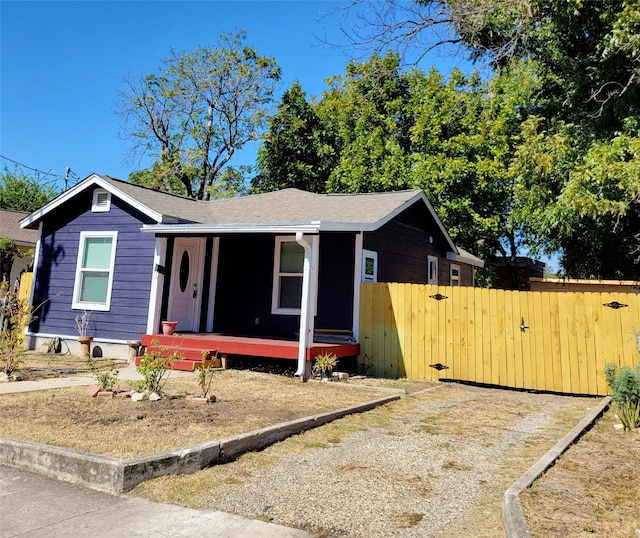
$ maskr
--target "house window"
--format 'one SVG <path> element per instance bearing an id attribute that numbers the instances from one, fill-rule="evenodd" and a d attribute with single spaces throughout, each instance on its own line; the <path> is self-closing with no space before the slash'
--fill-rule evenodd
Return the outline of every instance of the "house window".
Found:
<path id="1" fill-rule="evenodd" d="M 450 285 L 453 286 L 460 286 L 460 267 L 461 266 L 452 264 L 450 267 Z"/>
<path id="2" fill-rule="evenodd" d="M 272 303 L 272 314 L 300 314 L 301 310 L 304 258 L 304 249 L 292 237 L 276 237 L 275 249 L 274 272 Z"/>
<path id="3" fill-rule="evenodd" d="M 428 268 L 427 283 L 433 285 L 438 285 L 438 257 L 429 255 L 428 258 Z"/>
<path id="4" fill-rule="evenodd" d="M 377 252 L 372 251 L 363 249 L 362 274 L 362 282 L 377 282 L 377 275 L 378 257 Z"/>
<path id="5" fill-rule="evenodd" d="M 111 193 L 103 189 L 95 189 L 93 192 L 92 208 L 91 209 L 92 212 L 109 212 L 110 210 Z"/>
<path id="6" fill-rule="evenodd" d="M 106 311 L 110 309 L 111 292 L 114 270 L 117 232 L 81 232 L 77 263 L 72 307 L 77 309 L 100 310 Z"/>

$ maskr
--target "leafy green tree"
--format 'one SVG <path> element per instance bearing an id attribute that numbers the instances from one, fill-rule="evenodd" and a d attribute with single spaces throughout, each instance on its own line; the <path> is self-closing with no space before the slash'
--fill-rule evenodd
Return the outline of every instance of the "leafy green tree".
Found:
<path id="1" fill-rule="evenodd" d="M 18 248 L 15 240 L 8 238 L 0 238 L 0 282 L 8 281 L 9 280 L 13 263 L 15 257 L 21 257 L 21 254 Z"/>
<path id="2" fill-rule="evenodd" d="M 407 188 L 411 164 L 409 159 L 411 118 L 406 108 L 409 98 L 409 88 L 407 76 L 401 71 L 399 56 L 392 52 L 383 57 L 374 54 L 368 62 L 360 63 L 352 62 L 348 64 L 345 77 L 334 77 L 330 82 L 330 90 L 324 93 L 316 108 L 318 114 L 325 124 L 332 144 L 339 158 L 329 178 L 327 190 L 335 192 L 369 192 L 395 190 Z"/>
<path id="3" fill-rule="evenodd" d="M 306 101 L 306 94 L 297 80 L 288 91 L 284 93 L 276 114 L 269 119 L 269 127 L 263 138 L 263 144 L 258 153 L 258 175 L 252 179 L 251 188 L 253 192 L 265 192 L 288 188 L 296 188 L 308 191 L 321 193 L 325 192 L 330 173 L 336 163 L 335 150 L 326 134 L 324 125 L 311 104 Z"/>
<path id="4" fill-rule="evenodd" d="M 120 110 L 125 121 L 126 133 L 134 142 L 134 151 L 156 155 L 157 170 L 167 172 L 167 179 L 161 182 L 163 189 L 174 192 L 175 179 L 181 183 L 190 198 L 208 200 L 212 185 L 237 150 L 248 142 L 258 140 L 260 130 L 266 125 L 268 109 L 280 78 L 280 69 L 273 58 L 258 55 L 256 49 L 243 44 L 247 33 L 241 31 L 234 34 L 224 34 L 220 36 L 216 47 L 199 47 L 193 51 L 173 52 L 159 72 L 127 83 Z"/>
<path id="5" fill-rule="evenodd" d="M 242 165 L 238 167 L 226 166 L 212 183 L 209 189 L 209 199 L 230 198 L 248 194 L 247 181 L 247 176 L 251 173 L 252 167 Z"/>
<path id="6" fill-rule="evenodd" d="M 40 181 L 23 173 L 16 168 L 12 173 L 6 166 L 0 174 L 0 208 L 10 210 L 31 212 L 43 206 L 53 199 L 58 193 L 54 186 L 50 183 Z"/>
<path id="7" fill-rule="evenodd" d="M 640 0 L 600 0 L 594 3 L 575 0 L 531 0 L 525 3 L 506 0 L 417 0 L 413 2 L 392 1 L 377 5 L 363 0 L 353 0 L 351 6 L 366 6 L 365 21 L 373 23 L 357 28 L 351 35 L 353 41 L 380 50 L 395 45 L 404 50 L 418 49 L 414 56 L 420 58 L 424 52 L 439 46 L 454 43 L 464 46 L 472 59 L 486 62 L 494 68 L 494 79 L 513 69 L 526 69 L 536 86 L 532 100 L 517 104 L 516 110 L 522 115 L 519 133 L 511 133 L 510 151 L 502 154 L 513 184 L 510 224 L 513 233 L 534 250 L 561 253 L 561 264 L 569 276 L 621 277 L 634 278 L 638 276 L 640 244 L 640 214 L 637 146 L 640 132 Z"/>

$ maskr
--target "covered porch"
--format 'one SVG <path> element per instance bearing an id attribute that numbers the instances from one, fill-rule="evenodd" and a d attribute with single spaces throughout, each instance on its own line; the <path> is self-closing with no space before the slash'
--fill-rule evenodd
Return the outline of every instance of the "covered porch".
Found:
<path id="1" fill-rule="evenodd" d="M 175 352 L 181 360 L 174 361 L 173 368 L 192 371 L 201 365 L 204 359 L 210 359 L 216 352 L 225 366 L 229 355 L 234 355 L 265 358 L 299 360 L 299 341 L 264 338 L 231 336 L 211 333 L 190 333 L 169 335 L 157 334 L 146 334 L 142 336 L 141 341 L 143 347 L 148 350 L 161 349 L 164 356 L 169 356 Z M 326 352 L 335 354 L 338 358 L 358 356 L 360 351 L 360 345 L 356 342 L 314 342 L 306 348 L 306 360 L 309 364 L 315 357 Z"/>

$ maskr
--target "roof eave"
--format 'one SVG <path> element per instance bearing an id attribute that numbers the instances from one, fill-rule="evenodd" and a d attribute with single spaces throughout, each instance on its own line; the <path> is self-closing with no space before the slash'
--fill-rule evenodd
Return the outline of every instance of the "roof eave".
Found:
<path id="1" fill-rule="evenodd" d="M 142 226 L 141 231 L 164 235 L 203 234 L 229 234 L 252 233 L 261 233 L 290 234 L 299 232 L 313 234 L 319 233 L 320 229 L 320 223 L 315 222 L 298 224 L 294 223 L 266 224 L 254 224 L 250 223 L 232 224 L 214 224 L 210 223 L 202 224 L 164 224 L 146 225 Z"/>
<path id="2" fill-rule="evenodd" d="M 453 252 L 447 252 L 446 256 L 448 260 L 467 264 L 471 265 L 475 267 L 484 268 L 485 262 L 479 258 L 469 254 L 467 255 L 459 253 Z"/>
<path id="3" fill-rule="evenodd" d="M 121 191 L 105 180 L 100 175 L 93 173 L 84 180 L 69 189 L 44 206 L 29 215 L 20 221 L 20 228 L 28 228 L 42 219 L 47 214 L 66 203 L 78 194 L 94 185 L 101 187 L 124 201 L 141 212 L 157 222 L 161 222 L 164 216 Z"/>

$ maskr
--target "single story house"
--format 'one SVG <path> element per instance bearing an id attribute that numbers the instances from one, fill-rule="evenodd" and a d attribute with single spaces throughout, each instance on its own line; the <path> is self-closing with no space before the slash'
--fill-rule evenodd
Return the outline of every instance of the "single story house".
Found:
<path id="1" fill-rule="evenodd" d="M 6 238 L 14 240 L 20 255 L 13 258 L 8 281 L 12 289 L 24 271 L 29 271 L 33 262 L 33 258 L 32 253 L 36 246 L 37 234 L 36 230 L 21 228 L 20 221 L 29 215 L 29 212 L 16 211 L 4 209 L 0 209 L 0 238 Z"/>
<path id="2" fill-rule="evenodd" d="M 103 175 L 93 174 L 20 222 L 23 228 L 38 230 L 32 297 L 33 305 L 47 300 L 27 332 L 31 349 L 56 336 L 71 346 L 75 345 L 75 318 L 84 311 L 90 312 L 88 332 L 106 356 L 127 355 L 127 342 L 158 334 L 162 320 L 176 320 L 179 334 L 226 336 L 245 343 L 263 339 L 293 344 L 300 376 L 315 341 L 352 343 L 340 352 L 357 356 L 360 282 L 385 281 L 472 286 L 475 272 L 484 262 L 454 245 L 422 190 L 365 194 L 316 194 L 294 189 L 214 201 L 197 201 L 138 186 Z M 250 348 L 239 346 L 238 355 Z"/>

